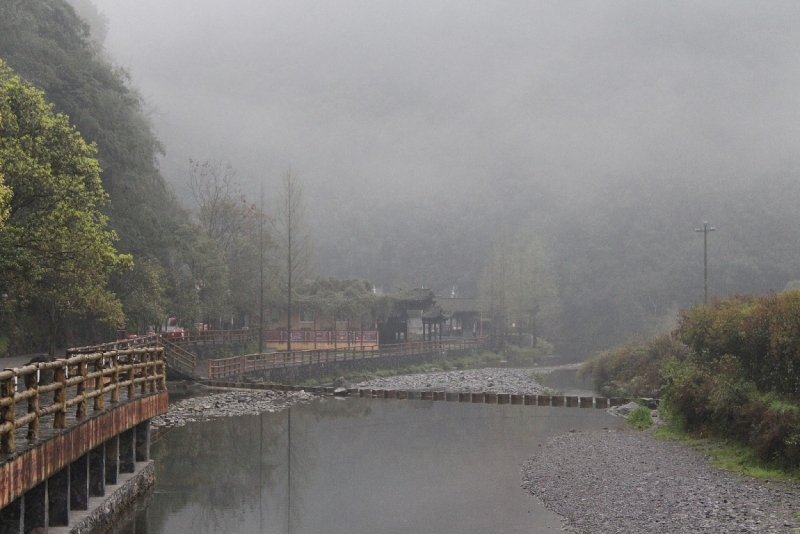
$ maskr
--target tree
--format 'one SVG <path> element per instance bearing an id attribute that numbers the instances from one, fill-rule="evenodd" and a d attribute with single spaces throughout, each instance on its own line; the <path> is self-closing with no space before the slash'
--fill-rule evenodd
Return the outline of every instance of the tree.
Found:
<path id="1" fill-rule="evenodd" d="M 247 324 L 249 318 L 257 315 L 261 318 L 265 255 L 272 245 L 267 226 L 270 222 L 263 209 L 263 198 L 260 207 L 250 203 L 242 192 L 232 165 L 213 161 L 199 162 L 190 160 L 189 186 L 195 201 L 194 214 L 200 229 L 206 240 L 205 247 L 218 248 L 210 255 L 220 255 L 228 271 L 218 281 L 226 285 L 225 289 L 228 299 L 226 306 L 231 307 L 236 316 L 242 318 L 242 323 Z M 204 287 L 208 288 L 209 280 L 203 280 Z M 258 279 L 252 275 L 259 272 Z"/>
<path id="2" fill-rule="evenodd" d="M 0 229 L 4 260 L 0 266 L 0 292 L 12 295 L 17 305 L 44 316 L 49 326 L 49 352 L 53 355 L 59 330 L 67 317 L 91 314 L 108 323 L 122 322 L 123 314 L 119 300 L 106 289 L 109 274 L 132 267 L 132 257 L 118 254 L 113 245 L 117 234 L 106 229 L 107 217 L 100 210 L 109 200 L 101 185 L 99 164 L 94 157 L 95 147 L 86 143 L 64 115 L 54 113 L 41 92 L 22 80 L 0 61 L 0 171 L 12 193 L 6 224 Z"/>
<path id="3" fill-rule="evenodd" d="M 1 231 L 5 221 L 8 217 L 10 210 L 11 189 L 4 185 L 4 180 L 2 175 L 0 175 L 0 229 Z"/>
<path id="4" fill-rule="evenodd" d="M 297 283 L 302 281 L 310 275 L 312 268 L 312 260 L 311 239 L 306 226 L 302 185 L 296 172 L 291 168 L 287 168 L 281 175 L 280 191 L 277 202 L 274 234 L 278 251 L 278 273 L 280 286 L 287 315 L 287 350 L 291 350 L 292 313 Z"/>
<path id="5" fill-rule="evenodd" d="M 250 211 L 246 198 L 240 191 L 239 185 L 235 178 L 235 172 L 229 163 L 224 165 L 214 161 L 198 162 L 190 159 L 190 168 L 189 186 L 196 205 L 196 216 L 207 237 L 218 243 L 223 254 L 227 253 L 233 241 L 242 234 L 246 226 Z"/>
<path id="6" fill-rule="evenodd" d="M 523 333 L 531 336 L 531 342 L 535 344 L 538 334 L 538 323 L 542 318 L 551 319 L 557 315 L 559 304 L 556 285 L 541 241 L 534 236 L 522 232 L 513 242 L 503 233 L 497 240 L 491 256 L 488 258 L 479 286 L 479 306 L 487 312 L 492 322 L 492 336 L 497 347 L 501 349 L 505 346 L 505 336 L 509 326 L 517 333 L 519 343 Z"/>

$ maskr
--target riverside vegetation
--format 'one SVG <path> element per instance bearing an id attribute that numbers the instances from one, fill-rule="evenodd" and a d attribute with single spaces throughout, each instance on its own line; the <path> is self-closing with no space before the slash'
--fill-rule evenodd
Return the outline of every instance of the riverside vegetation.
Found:
<path id="1" fill-rule="evenodd" d="M 661 398 L 661 415 L 670 425 L 657 431 L 657 435 L 686 439 L 715 457 L 719 465 L 757 476 L 798 478 L 800 474 L 800 306 L 800 290 L 790 291 L 762 296 L 739 295 L 726 299 L 717 299 L 707 306 L 695 306 L 680 312 L 676 331 L 647 340 L 636 339 L 614 349 L 603 352 L 587 362 L 579 372 L 581 376 L 591 375 L 597 390 L 603 394 L 631 396 L 657 396 Z"/>

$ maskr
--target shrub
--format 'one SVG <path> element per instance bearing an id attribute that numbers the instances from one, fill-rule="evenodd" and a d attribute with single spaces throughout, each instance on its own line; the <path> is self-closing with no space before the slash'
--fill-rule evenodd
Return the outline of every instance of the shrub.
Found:
<path id="1" fill-rule="evenodd" d="M 631 428 L 638 430 L 644 430 L 651 427 L 653 425 L 653 421 L 650 409 L 644 406 L 640 406 L 628 414 L 627 423 Z"/>
<path id="2" fill-rule="evenodd" d="M 650 340 L 636 338 L 617 348 L 602 352 L 586 362 L 578 372 L 579 379 L 591 375 L 596 391 L 608 396 L 641 396 L 645 397 L 658 396 L 661 385 L 660 367 L 670 359 L 686 359 L 688 349 L 672 335 L 662 334 Z"/>
<path id="3" fill-rule="evenodd" d="M 710 306 L 697 306 L 681 311 L 676 334 L 692 351 L 695 356 L 706 363 L 713 362 L 728 354 L 738 360 L 742 369 L 762 392 L 774 392 L 800 400 L 800 295 L 800 290 L 791 291 L 758 297 L 740 295 L 724 300 L 714 300 Z"/>

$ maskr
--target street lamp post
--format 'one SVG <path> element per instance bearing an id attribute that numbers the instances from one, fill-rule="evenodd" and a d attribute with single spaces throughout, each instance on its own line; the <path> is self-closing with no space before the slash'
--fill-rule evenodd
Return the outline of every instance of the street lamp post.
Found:
<path id="1" fill-rule="evenodd" d="M 699 233 L 702 232 L 704 237 L 704 305 L 708 305 L 708 271 L 707 266 L 708 266 L 707 243 L 708 233 L 716 230 L 715 228 L 708 226 L 707 221 L 703 221 L 703 228 L 696 228 L 695 231 Z"/>

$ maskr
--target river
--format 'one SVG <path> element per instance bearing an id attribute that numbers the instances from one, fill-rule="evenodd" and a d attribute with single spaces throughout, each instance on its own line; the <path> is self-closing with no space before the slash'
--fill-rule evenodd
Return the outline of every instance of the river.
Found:
<path id="1" fill-rule="evenodd" d="M 153 495 L 132 515 L 113 531 L 118 534 L 316 533 L 540 533 L 561 531 L 560 519 L 519 487 L 521 463 L 553 437 L 568 432 L 621 427 L 622 421 L 599 410 L 442 402 L 348 398 L 343 401 L 329 397 L 279 412 L 194 423 L 165 432 L 151 447 L 157 470 L 157 482 Z"/>

